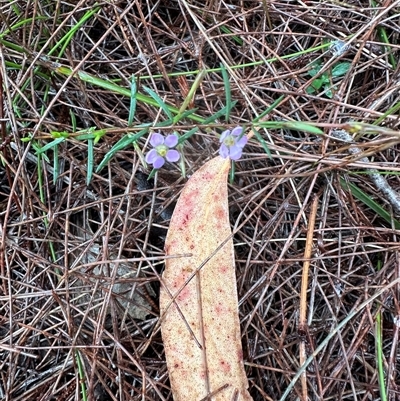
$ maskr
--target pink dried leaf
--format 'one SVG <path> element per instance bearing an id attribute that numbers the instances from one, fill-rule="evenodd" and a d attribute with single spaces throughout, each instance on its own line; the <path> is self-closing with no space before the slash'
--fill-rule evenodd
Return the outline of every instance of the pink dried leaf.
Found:
<path id="1" fill-rule="evenodd" d="M 182 258 L 167 258 L 160 295 L 161 327 L 172 390 L 175 401 L 199 401 L 212 393 L 212 401 L 252 400 L 247 390 L 248 384 L 244 368 L 241 341 L 233 245 L 229 220 L 228 204 L 227 178 L 230 160 L 217 157 L 207 163 L 191 177 L 185 186 L 175 208 L 167 235 L 165 248 L 167 255 L 188 254 L 193 256 Z"/>

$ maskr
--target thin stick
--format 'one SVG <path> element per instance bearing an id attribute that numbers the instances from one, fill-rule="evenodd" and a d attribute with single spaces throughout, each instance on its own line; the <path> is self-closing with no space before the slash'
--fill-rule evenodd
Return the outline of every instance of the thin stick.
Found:
<path id="1" fill-rule="evenodd" d="M 299 353 L 300 365 L 301 367 L 306 360 L 306 349 L 304 335 L 307 331 L 306 315 L 307 309 L 307 296 L 308 280 L 310 261 L 313 247 L 314 229 L 319 197 L 317 194 L 312 202 L 307 235 L 306 244 L 305 248 L 302 278 L 300 300 L 299 332 L 303 333 L 303 337 L 300 343 Z M 306 372 L 305 370 L 301 376 L 302 396 L 303 401 L 307 401 L 307 381 Z"/>

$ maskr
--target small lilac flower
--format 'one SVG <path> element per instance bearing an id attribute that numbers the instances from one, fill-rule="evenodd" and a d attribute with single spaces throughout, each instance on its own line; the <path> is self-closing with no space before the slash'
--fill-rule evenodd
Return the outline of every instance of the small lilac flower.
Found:
<path id="1" fill-rule="evenodd" d="M 246 135 L 240 136 L 243 131 L 242 127 L 238 126 L 231 131 L 229 130 L 224 131 L 221 135 L 220 140 L 221 145 L 219 151 L 220 156 L 224 158 L 228 157 L 233 160 L 238 160 L 242 156 L 243 148 L 247 143 L 248 139 Z"/>
<path id="2" fill-rule="evenodd" d="M 165 138 L 161 133 L 152 133 L 150 140 L 150 144 L 154 147 L 146 154 L 145 160 L 147 163 L 152 164 L 155 169 L 161 168 L 164 164 L 166 159 L 169 162 L 176 162 L 179 160 L 180 156 L 179 152 L 173 148 L 177 145 L 178 141 L 178 137 L 175 135 L 169 135 Z"/>

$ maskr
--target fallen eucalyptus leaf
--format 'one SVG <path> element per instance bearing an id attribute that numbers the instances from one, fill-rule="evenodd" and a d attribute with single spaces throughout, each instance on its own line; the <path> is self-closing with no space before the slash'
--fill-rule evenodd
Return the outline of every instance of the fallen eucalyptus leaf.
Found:
<path id="1" fill-rule="evenodd" d="M 227 178 L 230 160 L 217 157 L 207 163 L 190 178 L 182 192 L 174 211 L 167 236 L 165 247 L 166 255 L 189 254 L 193 256 L 167 259 L 160 294 L 161 327 L 167 363 L 173 395 L 175 401 L 198 401 L 205 399 L 216 401 L 253 400 L 247 390 L 248 384 L 244 368 L 241 341 L 233 245 L 229 220 L 228 207 Z"/>

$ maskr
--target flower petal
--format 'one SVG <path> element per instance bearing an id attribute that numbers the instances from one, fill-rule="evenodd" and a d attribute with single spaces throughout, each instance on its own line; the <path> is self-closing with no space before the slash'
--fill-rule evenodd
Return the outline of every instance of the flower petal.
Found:
<path id="1" fill-rule="evenodd" d="M 241 126 L 239 126 L 235 127 L 231 132 L 231 135 L 236 136 L 238 136 L 242 134 L 243 130 Z"/>
<path id="2" fill-rule="evenodd" d="M 155 161 L 159 156 L 156 150 L 155 149 L 151 149 L 146 155 L 145 157 L 145 161 L 150 164 L 153 164 Z"/>
<path id="3" fill-rule="evenodd" d="M 164 144 L 170 148 L 172 148 L 176 146 L 178 142 L 178 137 L 176 135 L 172 134 L 167 136 L 164 142 Z"/>
<path id="4" fill-rule="evenodd" d="M 164 165 L 165 161 L 164 157 L 158 156 L 156 160 L 154 161 L 153 166 L 155 169 L 159 169 L 160 168 Z"/>
<path id="5" fill-rule="evenodd" d="M 167 155 L 166 153 L 166 158 L 168 162 L 176 162 L 178 161 L 180 157 L 180 153 L 176 150 L 168 150 Z"/>
<path id="6" fill-rule="evenodd" d="M 241 148 L 242 148 L 247 144 L 248 140 L 247 136 L 244 135 L 243 137 L 239 139 L 236 143 L 236 146 L 240 147 Z"/>
<path id="7" fill-rule="evenodd" d="M 164 137 L 162 134 L 158 133 L 153 133 L 151 136 L 150 140 L 150 144 L 154 147 L 161 145 L 164 143 Z"/>
<path id="8" fill-rule="evenodd" d="M 243 149 L 235 145 L 231 147 L 230 146 L 229 153 L 229 157 L 233 160 L 239 160 L 242 155 L 242 154 Z"/>
<path id="9" fill-rule="evenodd" d="M 225 144 L 221 144 L 219 151 L 220 156 L 224 158 L 227 158 L 229 155 L 229 149 Z"/>
<path id="10" fill-rule="evenodd" d="M 230 131 L 228 130 L 225 131 L 221 134 L 220 141 L 221 144 L 227 136 L 230 135 Z"/>

